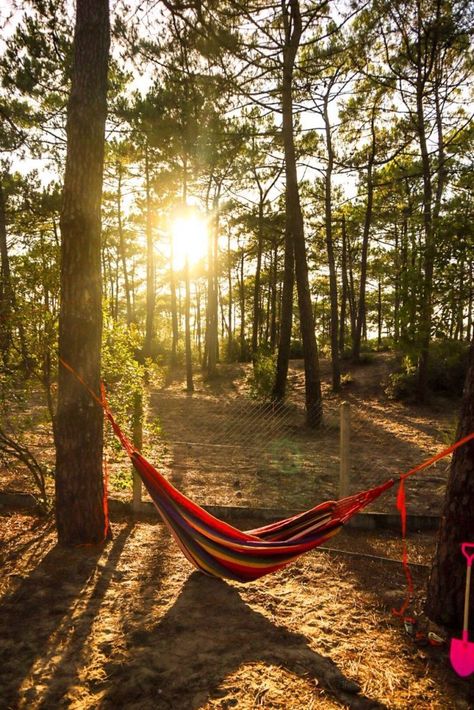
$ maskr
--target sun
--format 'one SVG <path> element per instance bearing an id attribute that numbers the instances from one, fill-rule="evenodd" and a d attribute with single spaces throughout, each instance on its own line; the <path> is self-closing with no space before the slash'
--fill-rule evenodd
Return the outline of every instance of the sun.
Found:
<path id="1" fill-rule="evenodd" d="M 189 215 L 178 217 L 172 222 L 171 234 L 173 243 L 173 268 L 178 271 L 184 267 L 187 259 L 190 267 L 206 256 L 208 243 L 208 233 L 206 220 L 196 214 L 189 214 Z"/>

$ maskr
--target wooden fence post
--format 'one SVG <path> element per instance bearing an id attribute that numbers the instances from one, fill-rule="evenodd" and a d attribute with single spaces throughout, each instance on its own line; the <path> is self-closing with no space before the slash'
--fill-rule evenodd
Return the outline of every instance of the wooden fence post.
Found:
<path id="1" fill-rule="evenodd" d="M 342 402 L 340 408 L 340 464 L 339 487 L 339 495 L 341 499 L 349 494 L 350 466 L 350 406 L 349 402 Z"/>
<path id="2" fill-rule="evenodd" d="M 143 440 L 143 392 L 135 392 L 133 398 L 132 432 L 132 438 L 134 446 L 141 451 Z M 135 512 L 139 512 L 142 504 L 142 482 L 140 477 L 133 466 L 133 493 L 132 510 Z"/>

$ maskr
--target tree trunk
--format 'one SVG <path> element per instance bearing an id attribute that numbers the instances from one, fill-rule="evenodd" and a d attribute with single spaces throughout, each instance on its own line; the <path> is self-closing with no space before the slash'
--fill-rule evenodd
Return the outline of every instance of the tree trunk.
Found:
<path id="1" fill-rule="evenodd" d="M 257 261 L 256 265 L 254 287 L 253 310 L 252 335 L 252 356 L 254 359 L 258 348 L 258 338 L 260 322 L 260 293 L 261 271 L 263 244 L 263 219 L 264 215 L 263 210 L 263 195 L 261 187 L 258 208 L 258 227 L 257 250 Z"/>
<path id="2" fill-rule="evenodd" d="M 170 239 L 170 301 L 171 309 L 172 331 L 172 335 L 171 358 L 170 363 L 172 367 L 175 367 L 177 363 L 177 349 L 179 336 L 178 321 L 178 309 L 176 293 L 176 281 L 174 267 L 174 252 L 173 237 L 171 234 Z"/>
<path id="3" fill-rule="evenodd" d="M 293 103 L 292 90 L 294 65 L 302 33 L 302 21 L 299 4 L 299 0 L 289 0 L 288 4 L 283 3 L 283 18 L 285 30 L 285 42 L 283 56 L 282 101 L 282 131 L 284 147 L 286 184 L 285 199 L 287 230 L 293 241 L 295 261 L 295 270 L 305 370 L 305 399 L 307 424 L 312 427 L 318 426 L 322 418 L 322 406 L 319 364 L 314 322 L 309 285 L 303 218 L 301 207 L 297 175 L 296 157 L 294 140 Z"/>
<path id="4" fill-rule="evenodd" d="M 325 226 L 329 273 L 331 311 L 330 332 L 332 376 L 332 388 L 334 392 L 340 391 L 340 370 L 338 336 L 338 302 L 337 281 L 332 224 L 332 176 L 334 161 L 334 155 L 328 109 L 328 100 L 332 85 L 331 80 L 324 98 L 323 111 L 327 154 L 328 158 L 325 175 Z"/>
<path id="5" fill-rule="evenodd" d="M 238 276 L 240 311 L 240 362 L 245 362 L 247 355 L 246 351 L 245 330 L 245 291 L 244 276 L 245 254 L 243 247 L 241 250 L 240 267 L 240 279 Z"/>
<path id="6" fill-rule="evenodd" d="M 272 398 L 277 401 L 282 401 L 285 396 L 291 341 L 293 310 L 294 278 L 294 255 L 293 240 L 288 227 L 285 236 L 284 274 L 283 277 L 283 290 L 281 299 L 280 320 L 280 328 L 275 381 L 272 392 Z"/>
<path id="7" fill-rule="evenodd" d="M 188 392 L 194 391 L 193 376 L 191 339 L 190 318 L 190 287 L 189 264 L 188 256 L 186 256 L 185 267 L 185 345 L 186 367 L 186 388 Z"/>
<path id="8" fill-rule="evenodd" d="M 94 391 L 99 390 L 102 322 L 102 285 L 100 259 L 101 237 L 101 218 L 100 211 L 102 191 L 107 82 L 110 35 L 108 0 L 77 0 L 73 71 L 67 114 L 67 155 L 61 217 L 61 305 L 59 323 L 59 356 L 73 367 Z M 62 366 L 59 371 L 56 446 L 56 519 L 59 542 L 63 544 L 100 543 L 106 535 L 106 522 L 103 503 L 104 492 L 102 475 L 103 413 L 84 387 Z"/>
<path id="9" fill-rule="evenodd" d="M 148 145 L 145 146 L 145 169 L 146 191 L 146 233 L 147 255 L 146 290 L 146 318 L 145 329 L 144 352 L 145 357 L 151 357 L 152 351 L 152 343 L 154 335 L 155 288 L 155 271 L 154 246 L 152 224 L 152 216 L 151 197 L 149 160 Z"/>
<path id="10" fill-rule="evenodd" d="M 362 240 L 361 268 L 360 275 L 359 296 L 357 317 L 352 356 L 354 361 L 358 363 L 360 356 L 361 340 L 366 320 L 366 294 L 367 268 L 369 245 L 370 230 L 372 221 L 373 201 L 373 167 L 375 159 L 376 146 L 375 123 L 375 107 L 372 112 L 371 123 L 372 144 L 367 167 L 367 200 Z"/>
<path id="11" fill-rule="evenodd" d="M 459 629 L 462 623 L 466 566 L 466 559 L 461 555 L 460 544 L 466 541 L 474 541 L 474 448 L 474 440 L 454 451 L 447 486 L 436 551 L 428 585 L 426 608 L 427 615 L 436 622 L 452 628 Z M 471 344 L 469 366 L 465 384 L 460 422 L 457 433 L 458 440 L 474 431 L 474 339 Z M 474 623 L 474 594 L 470 595 L 470 619 Z"/>
<path id="12" fill-rule="evenodd" d="M 130 325 L 134 321 L 132 310 L 131 298 L 129 280 L 127 265 L 125 238 L 123 230 L 121 200 L 122 202 L 122 167 L 119 161 L 117 164 L 118 179 L 117 190 L 117 214 L 119 241 L 120 257 L 122 263 L 122 267 L 124 279 L 124 284 L 126 299 L 127 325 Z"/>
<path id="13" fill-rule="evenodd" d="M 273 255 L 273 267 L 271 281 L 271 303 L 270 307 L 271 309 L 270 332 L 270 343 L 271 351 L 274 352 L 277 339 L 277 296 L 278 274 L 278 242 L 276 238 L 275 241 Z"/>
<path id="14" fill-rule="evenodd" d="M 12 342 L 12 323 L 13 301 L 13 293 L 7 239 L 5 204 L 5 199 L 3 189 L 2 180 L 0 180 L 0 288 L 0 348 L 2 360 L 5 367 L 8 366 L 10 350 Z"/>
<path id="15" fill-rule="evenodd" d="M 341 264 L 342 286 L 339 331 L 339 349 L 340 353 L 343 353 L 345 345 L 345 326 L 348 295 L 349 289 L 347 267 L 347 247 L 346 228 L 345 217 L 343 214 L 341 226 L 342 248 Z"/>

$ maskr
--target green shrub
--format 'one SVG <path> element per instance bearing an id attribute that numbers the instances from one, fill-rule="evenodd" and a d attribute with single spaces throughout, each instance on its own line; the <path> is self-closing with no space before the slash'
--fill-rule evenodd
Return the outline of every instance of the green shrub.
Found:
<path id="1" fill-rule="evenodd" d="M 246 380 L 249 387 L 250 396 L 254 399 L 264 401 L 268 401 L 271 397 L 275 379 L 276 367 L 276 356 L 267 352 L 261 351 L 256 354 L 253 364 L 253 368 L 251 373 Z"/>
<path id="2" fill-rule="evenodd" d="M 295 359 L 299 359 L 303 358 L 303 345 L 302 340 L 292 339 L 290 343 L 290 358 Z"/>
<path id="3" fill-rule="evenodd" d="M 431 343 L 428 370 L 428 388 L 431 393 L 456 397 L 461 396 L 467 369 L 469 344 L 459 341 L 439 340 Z M 390 375 L 386 393 L 394 399 L 409 400 L 415 398 L 417 393 L 417 373 L 418 353 L 413 346 L 405 346 L 401 359 L 400 366 Z"/>

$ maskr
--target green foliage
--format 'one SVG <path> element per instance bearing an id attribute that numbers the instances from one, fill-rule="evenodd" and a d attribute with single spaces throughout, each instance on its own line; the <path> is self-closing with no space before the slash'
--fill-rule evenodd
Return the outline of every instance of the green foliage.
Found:
<path id="1" fill-rule="evenodd" d="M 467 369 L 468 353 L 468 344 L 460 341 L 439 340 L 431 343 L 428 373 L 428 386 L 431 393 L 454 397 L 461 396 Z M 418 356 L 416 348 L 405 346 L 405 352 L 401 354 L 401 362 L 399 368 L 390 375 L 386 393 L 394 399 L 407 400 L 415 399 L 417 392 L 417 362 Z"/>
<path id="2" fill-rule="evenodd" d="M 104 317 L 104 334 L 102 356 L 102 372 L 108 398 L 115 417 L 128 435 L 133 438 L 135 425 L 137 427 L 135 404 L 137 397 L 142 397 L 145 372 L 145 366 L 137 361 L 135 356 L 141 344 L 141 337 L 136 329 Z M 120 488 L 130 488 L 132 484 L 132 476 L 130 467 L 113 474 L 113 484 Z M 107 437 L 109 443 L 116 451 L 120 451 L 120 445 L 108 428 Z"/>
<path id="3" fill-rule="evenodd" d="M 275 356 L 264 351 L 259 351 L 254 359 L 252 371 L 248 377 L 247 382 L 249 388 L 250 396 L 254 399 L 266 402 L 270 400 L 275 379 L 276 367 L 276 360 Z"/>
<path id="4" fill-rule="evenodd" d="M 290 343 L 290 358 L 299 359 L 303 358 L 303 344 L 301 340 L 292 339 Z"/>

